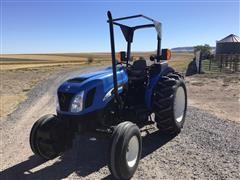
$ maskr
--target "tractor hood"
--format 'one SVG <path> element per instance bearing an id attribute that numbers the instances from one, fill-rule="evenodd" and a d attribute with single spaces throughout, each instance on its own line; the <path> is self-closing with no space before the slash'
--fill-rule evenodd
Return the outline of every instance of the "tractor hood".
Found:
<path id="1" fill-rule="evenodd" d="M 80 75 L 81 78 L 88 78 L 86 79 L 93 77 L 95 77 L 101 75 L 108 74 L 112 72 L 112 68 L 110 67 L 108 67 L 108 68 L 94 72 L 83 74 Z"/>
<path id="2" fill-rule="evenodd" d="M 90 112 L 93 110 L 99 109 L 103 107 L 111 100 L 113 96 L 112 92 L 113 88 L 113 74 L 112 69 L 113 68 L 109 67 L 107 68 L 96 72 L 90 73 L 82 74 L 74 78 L 72 78 L 64 82 L 58 89 L 58 97 L 60 105 L 60 110 L 65 112 L 69 111 L 69 106 L 74 98 L 77 94 L 82 93 L 84 94 L 83 100 L 88 103 L 89 99 L 92 101 L 92 106 L 88 108 L 86 108 L 79 114 L 83 113 Z M 117 81 L 119 89 L 118 89 L 120 94 L 123 90 L 122 86 L 127 83 L 128 79 L 126 72 L 124 67 L 120 66 L 117 66 Z M 62 106 L 68 106 L 64 108 L 63 109 L 65 110 L 61 110 L 61 105 Z M 63 104 L 62 99 L 63 97 L 64 102 Z"/>
<path id="3" fill-rule="evenodd" d="M 77 93 L 83 90 L 86 90 L 93 86 L 100 85 L 102 85 L 104 89 L 105 92 L 113 87 L 113 76 L 112 69 L 113 68 L 109 67 L 108 68 L 98 71 L 90 73 L 82 74 L 66 81 L 58 88 L 58 91 L 62 92 Z M 127 76 L 124 67 L 118 67 L 117 70 L 117 74 L 118 84 L 119 86 L 127 82 Z"/>

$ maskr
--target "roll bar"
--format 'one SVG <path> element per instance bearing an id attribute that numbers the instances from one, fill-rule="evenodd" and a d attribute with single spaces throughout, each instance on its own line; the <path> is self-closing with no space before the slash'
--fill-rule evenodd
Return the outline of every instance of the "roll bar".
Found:
<path id="1" fill-rule="evenodd" d="M 133 40 L 134 31 L 138 29 L 147 28 L 155 28 L 155 29 L 157 33 L 157 61 L 160 61 L 161 40 L 162 38 L 162 27 L 161 23 L 146 16 L 140 14 L 138 15 L 129 16 L 118 18 L 113 19 L 110 11 L 107 12 L 109 26 L 110 32 L 111 53 L 112 60 L 113 78 L 114 88 L 114 92 L 116 99 L 119 99 L 118 93 L 117 80 L 116 66 L 115 49 L 114 36 L 114 32 L 113 25 L 115 25 L 119 26 L 127 42 L 127 67 L 130 60 L 131 56 L 131 44 Z M 149 24 L 145 24 L 131 27 L 120 23 L 115 21 L 119 21 L 128 19 L 132 19 L 135 18 L 143 18 L 148 20 L 152 22 Z"/>

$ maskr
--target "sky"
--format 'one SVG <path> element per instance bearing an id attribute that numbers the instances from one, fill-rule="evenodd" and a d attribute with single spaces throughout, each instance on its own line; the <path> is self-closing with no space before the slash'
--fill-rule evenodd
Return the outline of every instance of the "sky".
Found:
<path id="1" fill-rule="evenodd" d="M 113 18 L 138 14 L 143 14 L 161 22 L 162 24 L 162 47 L 169 48 L 207 44 L 215 46 L 217 40 L 219 40 L 230 34 L 235 34 L 240 36 L 240 0 L 163 0 L 159 1 L 153 0 L 116 1 L 112 0 L 104 1 L 50 0 L 1 0 L 1 54 L 8 54 L 35 53 L 67 53 L 90 52 L 110 52 L 110 47 L 109 28 L 106 14 L 109 9 L 112 12 Z M 152 29 L 144 29 L 136 31 L 132 47 L 133 51 L 152 51 L 156 49 L 156 32 Z M 118 51 L 126 49 L 126 43 L 118 27 L 114 30 L 116 49 Z M 146 23 L 146 21 L 137 20 L 125 22 L 128 24 Z"/>

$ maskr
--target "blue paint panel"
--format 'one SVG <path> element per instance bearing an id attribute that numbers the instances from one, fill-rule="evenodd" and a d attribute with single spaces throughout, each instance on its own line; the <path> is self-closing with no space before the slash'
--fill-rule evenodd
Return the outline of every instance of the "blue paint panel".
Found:
<path id="1" fill-rule="evenodd" d="M 94 97 L 93 104 L 88 108 L 84 109 L 80 112 L 79 113 L 75 113 L 59 111 L 59 113 L 72 115 L 73 114 L 81 115 L 90 112 L 103 108 L 107 105 L 108 101 L 109 103 L 113 97 L 113 95 L 111 95 L 107 98 L 104 100 L 105 95 L 113 89 L 113 79 L 112 68 L 110 67 L 103 70 L 92 73 L 84 74 L 80 75 L 79 77 L 83 78 L 87 78 L 86 80 L 80 83 L 66 81 L 58 88 L 58 92 L 72 93 L 75 94 L 79 93 L 84 90 L 84 95 L 83 102 L 85 102 L 85 100 L 87 92 L 93 88 L 96 88 L 95 96 Z M 118 86 L 126 84 L 128 81 L 128 77 L 124 67 L 118 65 L 117 70 L 117 74 Z M 119 93 L 122 93 L 123 89 L 119 87 Z"/>

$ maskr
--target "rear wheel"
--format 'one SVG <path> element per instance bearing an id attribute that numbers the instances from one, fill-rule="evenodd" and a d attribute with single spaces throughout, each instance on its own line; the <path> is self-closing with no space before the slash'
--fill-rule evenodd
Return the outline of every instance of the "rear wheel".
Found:
<path id="1" fill-rule="evenodd" d="M 108 166 L 113 176 L 118 179 L 130 179 L 134 174 L 138 166 L 139 161 L 141 157 L 142 143 L 142 141 L 139 129 L 136 125 L 132 123 L 127 121 L 127 122 L 120 123 L 114 130 L 110 146 L 110 153 L 109 162 Z"/>
<path id="2" fill-rule="evenodd" d="M 186 112 L 187 106 L 187 94 L 185 84 L 183 78 L 180 74 L 176 73 L 171 73 L 166 76 L 162 77 L 157 84 L 157 85 L 154 91 L 153 98 L 153 107 L 155 115 L 155 120 L 160 131 L 167 134 L 178 134 L 183 126 L 185 119 Z"/>
<path id="3" fill-rule="evenodd" d="M 70 136 L 66 133 L 66 127 L 61 120 L 57 118 L 57 116 L 50 114 L 44 116 L 34 123 L 34 124 L 31 130 L 30 137 L 30 145 L 33 152 L 37 155 L 47 160 L 52 159 L 60 155 L 65 150 L 66 146 L 71 144 L 70 140 Z"/>

